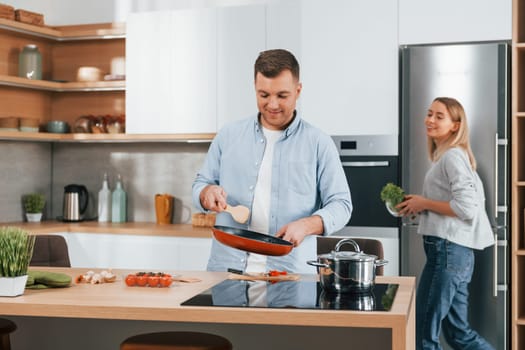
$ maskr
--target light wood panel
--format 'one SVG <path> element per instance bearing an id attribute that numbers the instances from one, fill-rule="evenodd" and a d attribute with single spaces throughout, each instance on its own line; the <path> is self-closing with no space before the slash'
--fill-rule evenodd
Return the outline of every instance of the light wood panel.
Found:
<path id="1" fill-rule="evenodd" d="M 121 91 L 111 92 L 67 92 L 53 93 L 52 114 L 52 118 L 69 122 L 71 127 L 79 116 L 89 115 L 99 116 L 102 115 L 120 115 L 125 113 L 125 93 Z"/>
<path id="2" fill-rule="evenodd" d="M 14 88 L 0 86 L 0 117 L 16 116 L 17 117 L 26 117 L 38 119 L 42 122 L 46 121 L 51 115 L 52 107 L 51 92 L 37 91 L 28 89 Z"/>
<path id="3" fill-rule="evenodd" d="M 78 68 L 82 66 L 93 66 L 101 69 L 103 74 L 111 74 L 111 60 L 118 57 L 125 57 L 125 39 L 116 39 L 114 40 L 93 40 L 70 42 L 61 42 L 54 45 L 52 52 L 52 64 L 53 78 L 59 80 L 76 81 Z"/>
<path id="4" fill-rule="evenodd" d="M 42 56 L 42 75 L 43 79 L 51 79 L 51 41 L 43 38 L 37 38 L 22 34 L 0 29 L 0 75 L 5 75 L 18 76 L 18 61 L 19 55 L 24 46 L 28 44 L 36 44 Z"/>

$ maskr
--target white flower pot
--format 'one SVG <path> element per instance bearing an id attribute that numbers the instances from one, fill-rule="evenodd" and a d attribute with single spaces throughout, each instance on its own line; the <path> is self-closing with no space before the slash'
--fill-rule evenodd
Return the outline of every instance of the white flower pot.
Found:
<path id="1" fill-rule="evenodd" d="M 22 275 L 24 276 L 12 277 L 0 277 L 0 297 L 4 296 L 8 296 L 12 297 L 21 295 L 24 293 L 25 287 L 28 277 L 28 275 Z"/>
<path id="2" fill-rule="evenodd" d="M 42 213 L 26 213 L 26 217 L 28 222 L 40 222 L 42 217 Z"/>

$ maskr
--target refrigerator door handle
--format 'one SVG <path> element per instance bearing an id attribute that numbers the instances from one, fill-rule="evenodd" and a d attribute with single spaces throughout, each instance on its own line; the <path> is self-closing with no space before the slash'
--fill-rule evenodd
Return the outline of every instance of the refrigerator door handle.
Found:
<path id="1" fill-rule="evenodd" d="M 389 161 L 345 161 L 341 163 L 343 167 L 387 167 L 391 164 L 390 163 Z"/>
<path id="2" fill-rule="evenodd" d="M 498 263 L 497 259 L 498 253 L 498 235 L 494 233 L 494 243 L 493 248 L 494 246 L 493 255 L 493 260 L 494 258 L 493 265 L 493 296 L 496 297 L 498 296 Z"/>
<path id="3" fill-rule="evenodd" d="M 499 142 L 498 133 L 495 133 L 495 139 L 494 160 L 494 219 L 496 220 L 498 217 L 498 146 Z"/>

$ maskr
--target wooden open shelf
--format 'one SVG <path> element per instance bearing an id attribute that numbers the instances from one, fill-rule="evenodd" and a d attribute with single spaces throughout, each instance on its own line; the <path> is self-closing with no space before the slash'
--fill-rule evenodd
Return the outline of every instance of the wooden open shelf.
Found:
<path id="1" fill-rule="evenodd" d="M 94 24 L 67 26 L 50 27 L 46 26 L 38 26 L 5 19 L 0 19 L 0 29 L 10 30 L 8 31 L 17 32 L 26 35 L 57 41 L 70 41 L 100 39 L 110 39 L 125 38 L 125 24 L 121 23 L 99 24 Z"/>
<path id="2" fill-rule="evenodd" d="M 111 66 L 114 59 L 122 60 L 125 56 L 125 25 L 110 23 L 53 27 L 32 25 L 4 19 L 0 19 L 0 94 L 0 117 L 15 117 L 38 120 L 41 130 L 49 120 L 64 120 L 72 127 L 77 118 L 87 115 L 102 116 L 110 115 L 119 116 L 125 115 L 125 94 L 126 80 L 85 82 L 77 81 L 77 70 L 83 66 L 93 66 L 99 68 L 103 75 L 111 73 Z M 55 134 L 0 131 L 0 140 L 68 142 L 131 142 L 135 140 L 142 142 L 155 140 L 166 141 L 176 141 L 183 140 L 185 136 L 190 140 L 209 136 L 168 135 L 143 135 L 139 137 L 123 134 Z M 18 76 L 18 55 L 26 44 L 36 44 L 42 56 L 42 80 L 31 80 Z"/>
<path id="3" fill-rule="evenodd" d="M 96 91 L 125 91 L 125 81 L 107 81 L 85 82 L 59 82 L 43 80 L 32 80 L 14 76 L 0 75 L 0 85 L 14 87 L 31 89 L 58 92 L 72 92 L 79 91 L 83 92 Z"/>
<path id="4" fill-rule="evenodd" d="M 5 131 L 0 131 L 0 140 L 30 141 L 51 142 L 121 142 L 125 143 L 138 142 L 185 142 L 190 143 L 211 142 L 215 135 L 214 133 L 206 134 L 124 134 L 111 134 L 67 133 L 63 134 L 42 132 L 27 132 Z"/>

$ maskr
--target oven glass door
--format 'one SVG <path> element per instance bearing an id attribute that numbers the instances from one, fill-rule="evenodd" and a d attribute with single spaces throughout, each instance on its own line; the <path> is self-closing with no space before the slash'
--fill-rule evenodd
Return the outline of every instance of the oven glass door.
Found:
<path id="1" fill-rule="evenodd" d="M 352 199 L 353 209 L 351 218 L 347 226 L 389 227 L 398 227 L 400 224 L 400 219 L 389 214 L 380 196 L 382 188 L 389 182 L 400 185 L 399 169 L 397 156 L 341 156 L 341 160 L 350 189 Z"/>

